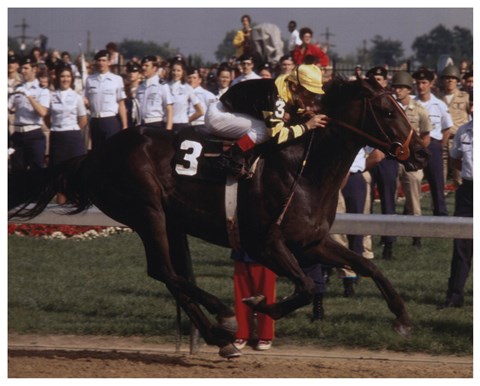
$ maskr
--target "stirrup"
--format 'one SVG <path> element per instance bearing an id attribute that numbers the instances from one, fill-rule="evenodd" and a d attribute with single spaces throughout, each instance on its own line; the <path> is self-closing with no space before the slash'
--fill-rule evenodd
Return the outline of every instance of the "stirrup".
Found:
<path id="1" fill-rule="evenodd" d="M 246 165 L 246 160 L 244 152 L 235 145 L 234 145 L 219 156 L 217 163 L 218 167 L 238 179 L 242 179 L 251 176 L 249 172 Z"/>

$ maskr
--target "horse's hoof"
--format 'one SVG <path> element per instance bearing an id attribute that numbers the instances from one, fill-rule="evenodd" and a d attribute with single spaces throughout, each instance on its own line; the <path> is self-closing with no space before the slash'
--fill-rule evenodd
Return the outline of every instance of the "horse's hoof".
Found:
<path id="1" fill-rule="evenodd" d="M 219 349 L 219 355 L 224 358 L 231 359 L 240 357 L 242 355 L 241 351 L 237 349 L 234 345 L 230 343 L 223 347 Z"/>
<path id="2" fill-rule="evenodd" d="M 261 304 L 266 302 L 266 299 L 264 295 L 258 295 L 247 298 L 243 298 L 242 301 L 245 304 L 253 308 L 254 308 Z"/>
<path id="3" fill-rule="evenodd" d="M 396 320 L 394 323 L 393 327 L 396 332 L 401 336 L 406 339 L 410 339 L 412 335 L 412 326 L 405 324 Z"/>
<path id="4" fill-rule="evenodd" d="M 238 324 L 235 316 L 230 316 L 232 317 L 221 317 L 217 318 L 218 324 L 222 329 L 232 334 L 236 333 L 238 329 Z"/>

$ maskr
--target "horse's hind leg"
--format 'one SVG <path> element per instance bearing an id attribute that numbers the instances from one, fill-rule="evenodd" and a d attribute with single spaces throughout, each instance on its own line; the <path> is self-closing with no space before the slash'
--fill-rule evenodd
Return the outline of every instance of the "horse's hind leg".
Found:
<path id="1" fill-rule="evenodd" d="M 366 259 L 347 248 L 336 242 L 328 235 L 323 242 L 304 254 L 308 257 L 312 257 L 312 254 L 318 257 L 318 262 L 340 266 L 348 266 L 358 274 L 363 276 L 372 278 L 385 299 L 390 310 L 395 314 L 397 318 L 394 323 L 394 329 L 401 335 L 408 338 L 411 334 L 412 325 L 404 304 L 402 299 L 390 282 L 370 260 Z"/>
<path id="2" fill-rule="evenodd" d="M 155 233 L 154 228 L 151 230 L 141 230 L 138 232 L 144 244 L 147 258 L 147 273 L 153 278 L 164 283 L 185 312 L 186 312 L 192 322 L 198 329 L 207 344 L 219 346 L 222 349 L 226 347 L 232 348 L 233 335 L 218 329 L 216 325 L 212 324 L 189 294 L 195 286 L 185 278 L 177 274 L 169 259 L 165 259 L 162 250 L 162 233 Z M 220 355 L 225 356 L 232 356 L 229 350 L 226 354 L 220 351 Z"/>

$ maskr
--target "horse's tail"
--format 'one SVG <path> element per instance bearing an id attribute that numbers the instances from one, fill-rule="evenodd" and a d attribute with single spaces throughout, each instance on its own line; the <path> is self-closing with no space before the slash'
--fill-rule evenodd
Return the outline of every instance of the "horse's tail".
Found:
<path id="1" fill-rule="evenodd" d="M 61 193 L 65 195 L 67 200 L 67 206 L 70 207 L 68 214 L 74 214 L 79 213 L 89 208 L 92 204 L 88 196 L 85 185 L 82 182 L 82 171 L 87 154 L 63 162 L 49 168 L 18 172 L 10 172 L 8 178 L 8 201 L 9 219 L 14 217 L 19 218 L 30 219 L 35 217 L 41 213 L 51 201 L 57 193 Z"/>

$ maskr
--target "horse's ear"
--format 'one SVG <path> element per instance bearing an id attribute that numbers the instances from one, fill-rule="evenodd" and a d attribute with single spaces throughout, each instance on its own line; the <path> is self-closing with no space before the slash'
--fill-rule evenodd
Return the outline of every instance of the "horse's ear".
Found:
<path id="1" fill-rule="evenodd" d="M 336 73 L 335 75 L 335 79 L 337 79 L 339 81 L 348 81 L 348 77 L 341 73 Z"/>
<path id="2" fill-rule="evenodd" d="M 369 92 L 376 93 L 374 92 L 379 91 L 383 90 L 383 88 L 377 80 L 373 77 L 369 77 L 364 79 L 363 78 L 362 82 L 365 88 L 366 88 L 371 91 Z"/>
<path id="3" fill-rule="evenodd" d="M 330 111 L 338 108 L 342 103 L 342 101 L 351 96 L 350 90 L 344 91 L 350 88 L 349 86 L 351 83 L 343 77 L 337 74 L 322 86 L 325 93 L 322 98 L 322 104 L 327 111 Z"/>
<path id="4" fill-rule="evenodd" d="M 332 78 L 323 84 L 323 89 L 325 93 L 329 93 L 333 89 L 341 84 L 342 84 L 346 81 L 345 80 L 343 76 L 339 74 L 335 74 L 335 75 L 331 77 Z"/>

